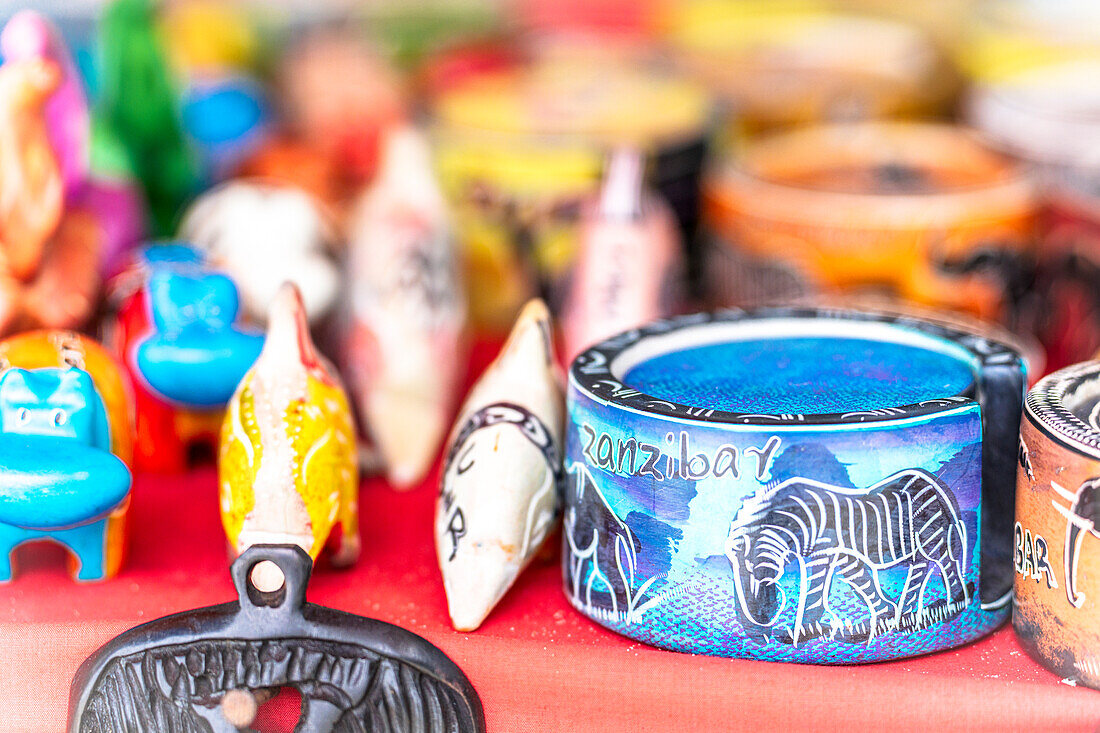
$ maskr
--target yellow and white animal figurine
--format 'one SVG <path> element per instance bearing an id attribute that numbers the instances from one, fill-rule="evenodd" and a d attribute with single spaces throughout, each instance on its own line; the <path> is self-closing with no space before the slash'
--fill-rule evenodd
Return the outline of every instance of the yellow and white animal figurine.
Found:
<path id="1" fill-rule="evenodd" d="M 358 487 L 355 436 L 348 399 L 332 368 L 325 365 L 312 343 L 300 295 L 294 284 L 286 283 L 278 292 L 268 314 L 268 334 L 259 358 L 240 383 L 229 404 L 222 429 L 219 456 L 220 513 L 230 543 L 238 555 L 253 544 L 297 544 L 316 559 L 337 524 L 342 530 L 332 558 L 333 565 L 352 564 L 359 555 L 357 491 Z M 265 583 L 264 573 L 254 573 L 254 581 L 261 590 L 276 590 L 282 582 L 277 568 L 269 568 Z"/>
<path id="2" fill-rule="evenodd" d="M 414 127 L 395 128 L 386 138 L 380 174 L 358 203 L 350 225 L 349 260 L 350 329 L 345 349 L 346 372 L 363 422 L 382 458 L 390 482 L 399 488 L 417 484 L 433 465 L 453 414 L 465 359 L 461 349 L 466 310 L 444 200 L 432 172 L 427 143 Z"/>
<path id="3" fill-rule="evenodd" d="M 464 631 L 476 629 L 514 582 L 550 532 L 559 513 L 559 488 L 562 472 L 563 395 L 553 358 L 550 317 L 544 302 L 535 299 L 524 307 L 500 355 L 474 386 L 461 411 L 450 438 L 436 511 L 435 528 L 436 547 L 453 626 Z"/>

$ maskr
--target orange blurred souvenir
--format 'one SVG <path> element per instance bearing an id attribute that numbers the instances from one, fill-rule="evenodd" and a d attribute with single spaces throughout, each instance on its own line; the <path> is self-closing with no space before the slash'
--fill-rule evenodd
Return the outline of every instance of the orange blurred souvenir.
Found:
<path id="1" fill-rule="evenodd" d="M 1006 157 L 986 149 L 969 134 L 952 126 L 908 123 L 866 123 L 855 125 L 818 126 L 776 135 L 758 141 L 707 183 L 704 210 L 721 241 L 711 247 L 708 277 L 712 299 L 723 305 L 748 305 L 827 292 L 882 291 L 916 304 L 961 311 L 986 319 L 1011 319 L 1020 282 L 1025 281 L 1033 255 L 1036 200 L 1033 187 L 1021 168 Z"/>
<path id="2" fill-rule="evenodd" d="M 257 180 L 275 184 L 295 186 L 310 194 L 337 220 L 342 216 L 349 196 L 350 182 L 344 180 L 344 176 L 334 161 L 302 142 L 286 135 L 271 136 L 260 143 L 259 147 L 243 160 L 232 177 Z"/>
<path id="3" fill-rule="evenodd" d="M 381 132 L 387 127 L 404 116 L 404 102 L 396 75 L 362 40 L 346 32 L 332 30 L 311 34 L 289 50 L 283 59 L 279 79 L 285 113 L 292 130 L 307 143 L 330 157 L 358 183 L 365 183 L 373 175 L 378 159 Z"/>
<path id="4" fill-rule="evenodd" d="M 66 209 L 63 171 L 49 136 L 46 105 L 63 80 L 60 66 L 44 58 L 7 62 L 0 66 L 0 247 L 3 257 L 0 267 L 0 334 L 38 326 L 64 328 L 81 326 L 90 315 L 99 286 L 101 232 L 91 213 L 77 208 Z"/>

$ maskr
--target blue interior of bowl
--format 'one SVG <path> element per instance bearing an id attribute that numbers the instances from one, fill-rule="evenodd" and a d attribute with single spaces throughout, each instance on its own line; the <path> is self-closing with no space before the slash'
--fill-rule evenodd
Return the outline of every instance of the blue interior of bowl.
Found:
<path id="1" fill-rule="evenodd" d="M 792 336 L 718 342 L 656 355 L 629 368 L 622 381 L 630 387 L 662 399 L 694 407 L 744 413 L 775 414 L 827 414 L 905 406 L 927 400 L 958 395 L 968 389 L 975 379 L 970 363 L 950 353 L 907 343 L 835 336 Z"/>

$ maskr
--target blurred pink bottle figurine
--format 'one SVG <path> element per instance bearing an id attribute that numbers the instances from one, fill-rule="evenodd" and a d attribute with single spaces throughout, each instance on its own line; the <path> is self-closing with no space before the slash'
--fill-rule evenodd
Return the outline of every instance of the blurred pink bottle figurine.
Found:
<path id="1" fill-rule="evenodd" d="M 585 348 L 607 337 L 669 314 L 675 303 L 683 270 L 681 248 L 671 211 L 663 201 L 643 190 L 644 162 L 642 154 L 630 149 L 621 149 L 612 154 L 598 199 L 588 203 L 584 209 L 578 256 L 571 285 L 563 309 L 563 336 L 567 364 Z"/>
<path id="2" fill-rule="evenodd" d="M 387 134 L 379 175 L 357 205 L 350 224 L 349 287 L 351 322 L 346 351 L 347 370 L 361 417 L 385 463 L 389 480 L 398 488 L 413 485 L 429 471 L 449 424 L 465 359 L 461 351 L 466 310 L 445 205 L 432 171 L 426 140 L 413 127 L 401 127 Z"/>
<path id="3" fill-rule="evenodd" d="M 89 118 L 85 96 L 73 61 L 59 34 L 44 17 L 31 10 L 23 10 L 12 16 L 0 34 L 0 49 L 6 62 L 45 60 L 56 65 L 61 79 L 43 108 L 50 142 L 59 165 L 66 197 L 71 197 L 83 184 L 88 175 L 89 155 Z"/>
<path id="4" fill-rule="evenodd" d="M 553 529 L 558 515 L 562 473 L 563 396 L 554 359 L 549 312 L 541 299 L 525 305 L 502 351 L 470 391 L 452 431 L 447 450 L 435 518 L 436 549 L 453 626 L 460 631 L 476 630 L 512 585 Z"/>
<path id="5" fill-rule="evenodd" d="M 42 63 L 59 77 L 41 110 L 51 150 L 61 178 L 65 210 L 84 210 L 94 219 L 99 239 L 99 272 L 105 276 L 114 273 L 126 251 L 143 238 L 144 226 L 141 198 L 132 185 L 122 181 L 111 181 L 94 176 L 89 168 L 90 124 L 87 102 L 80 77 L 61 36 L 48 20 L 34 11 L 24 10 L 13 15 L 0 34 L 0 51 L 6 64 Z"/>

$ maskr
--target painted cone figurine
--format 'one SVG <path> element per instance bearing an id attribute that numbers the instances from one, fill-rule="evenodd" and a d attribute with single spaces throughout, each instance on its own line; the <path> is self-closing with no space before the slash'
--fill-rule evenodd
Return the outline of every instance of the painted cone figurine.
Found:
<path id="1" fill-rule="evenodd" d="M 681 250 L 672 213 L 666 203 L 643 190 L 644 160 L 640 153 L 631 149 L 620 149 L 611 158 L 598 201 L 591 202 L 585 209 L 580 238 L 580 249 L 572 287 L 563 310 L 563 336 L 567 363 L 587 347 L 608 337 L 670 314 L 677 296 L 683 268 Z"/>
<path id="2" fill-rule="evenodd" d="M 474 386 L 456 422 L 445 461 L 435 523 L 436 546 L 453 626 L 462 632 L 477 629 L 542 544 L 559 513 L 563 396 L 553 360 L 549 314 L 543 302 L 536 300 L 526 305 L 500 355 Z"/>
<path id="3" fill-rule="evenodd" d="M 259 358 L 240 383 L 229 404 L 222 428 L 219 464 L 221 518 L 230 543 L 237 555 L 253 544 L 296 544 L 316 559 L 337 524 L 341 531 L 332 561 L 335 566 L 352 564 L 359 553 L 357 492 L 358 488 L 355 437 L 348 399 L 333 370 L 324 363 L 312 344 L 300 294 L 294 285 L 287 282 L 277 294 L 268 315 L 268 335 Z M 276 590 L 283 581 L 275 567 L 257 567 L 253 582 L 262 590 Z"/>
<path id="4" fill-rule="evenodd" d="M 465 313 L 465 297 L 458 279 L 444 200 L 432 173 L 426 141 L 413 127 L 403 127 L 388 135 L 381 172 L 358 205 L 351 224 L 350 263 L 350 335 L 345 347 L 345 362 L 362 421 L 386 464 L 389 481 L 399 488 L 417 484 L 433 465 L 453 414 L 464 359 L 461 352 Z"/>

